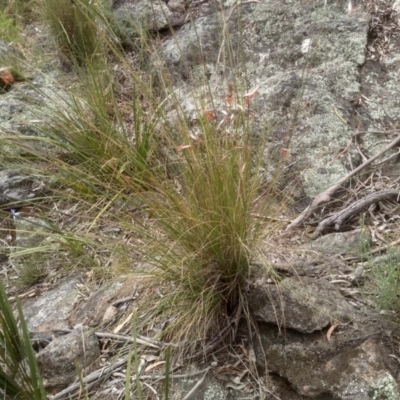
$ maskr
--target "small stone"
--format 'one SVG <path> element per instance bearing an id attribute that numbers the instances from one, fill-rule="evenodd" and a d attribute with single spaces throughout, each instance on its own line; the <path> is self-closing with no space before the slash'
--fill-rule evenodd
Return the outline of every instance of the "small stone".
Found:
<path id="1" fill-rule="evenodd" d="M 185 12 L 185 6 L 183 1 L 179 0 L 170 0 L 167 5 L 171 12 L 180 14 L 184 14 Z"/>
<path id="2" fill-rule="evenodd" d="M 98 340 L 94 333 L 90 331 L 87 327 L 82 327 L 71 332 L 70 334 L 53 339 L 49 345 L 43 350 L 38 353 L 37 359 L 44 381 L 46 389 L 50 392 L 58 391 L 64 388 L 78 378 L 78 371 L 82 370 L 83 375 L 86 375 L 100 367 L 99 361 L 100 357 L 100 349 Z"/>

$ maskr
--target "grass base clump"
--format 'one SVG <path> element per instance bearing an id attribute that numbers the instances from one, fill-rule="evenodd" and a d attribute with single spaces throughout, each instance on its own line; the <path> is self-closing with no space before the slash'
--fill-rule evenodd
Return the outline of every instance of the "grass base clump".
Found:
<path id="1" fill-rule="evenodd" d="M 400 298 L 399 294 L 400 282 L 400 250 L 390 249 L 386 257 L 378 262 L 374 261 L 370 262 L 371 270 L 371 275 L 372 293 L 374 296 L 376 303 L 381 310 L 392 310 L 398 312 L 400 311 Z"/>
<path id="2" fill-rule="evenodd" d="M 122 99 L 116 96 L 111 66 L 93 59 L 92 55 L 98 51 L 93 21 L 86 8 L 96 7 L 96 3 L 72 2 L 65 0 L 43 0 L 48 13 L 57 12 L 47 17 L 62 50 L 85 62 L 85 68 L 74 70 L 80 82 L 76 91 L 70 90 L 64 99 L 48 98 L 48 107 L 38 119 L 43 122 L 39 139 L 54 149 L 51 155 L 39 154 L 45 174 L 51 175 L 54 188 L 51 201 L 67 204 L 74 210 L 70 221 L 80 220 L 75 229 L 68 229 L 80 243 L 88 242 L 93 253 L 98 255 L 99 264 L 113 265 L 116 271 L 118 260 L 131 260 L 131 273 L 143 272 L 137 265 L 149 265 L 144 274 L 152 275 L 155 287 L 163 282 L 164 296 L 157 304 L 158 310 L 172 318 L 166 332 L 171 340 L 187 339 L 195 345 L 220 331 L 230 317 L 240 310 L 247 312 L 246 299 L 243 293 L 250 275 L 250 264 L 264 230 L 264 221 L 259 215 L 271 214 L 276 203 L 261 186 L 262 159 L 266 136 L 255 143 L 251 137 L 253 113 L 249 103 L 258 90 L 245 91 L 230 84 L 223 113 L 207 107 L 213 103 L 211 92 L 203 98 L 193 94 L 197 110 L 196 122 L 189 122 L 162 71 L 158 88 L 148 87 L 142 80 L 143 74 L 130 69 L 127 60 L 122 58 L 120 65 L 128 69 L 133 92 Z M 120 237 L 110 237 L 103 233 L 106 226 L 116 226 L 124 234 Z M 209 105 L 205 105 L 205 97 L 210 99 Z M 257 203 L 257 215 L 253 212 Z"/>
<path id="3" fill-rule="evenodd" d="M 92 82 L 85 102 L 75 98 L 70 103 L 70 109 L 56 112 L 45 129 L 53 144 L 61 150 L 64 156 L 47 160 L 49 164 L 57 165 L 58 178 L 69 188 L 73 188 L 69 202 L 86 200 L 91 210 L 85 214 L 96 222 L 90 226 L 116 224 L 137 239 L 128 245 L 102 240 L 103 246 L 118 247 L 119 254 L 139 254 L 140 261 L 154 266 L 147 274 L 152 273 L 157 281 L 170 282 L 170 292 L 165 295 L 165 301 L 157 304 L 166 312 L 174 315 L 174 323 L 170 324 L 170 335 L 180 340 L 191 337 L 196 342 L 219 330 L 223 322 L 240 307 L 246 309 L 243 290 L 248 280 L 250 263 L 262 233 L 262 220 L 252 212 L 260 193 L 261 152 L 255 150 L 250 139 L 251 128 L 245 103 L 241 107 L 228 106 L 226 120 L 223 124 L 207 111 L 200 110 L 196 135 L 182 116 L 174 127 L 157 106 L 146 111 L 134 95 L 130 104 L 132 120 L 128 128 L 121 120 L 116 101 L 102 94 L 102 86 Z M 257 204 L 257 214 L 271 212 L 274 203 L 264 194 L 263 205 Z M 116 203 L 126 205 L 126 210 L 121 207 L 116 215 L 110 213 Z M 90 233 L 93 244 L 95 235 L 92 228 Z"/>
<path id="4" fill-rule="evenodd" d="M 95 57 L 101 53 L 102 48 L 101 41 L 98 36 L 98 28 L 96 25 L 96 8 L 99 3 L 86 0 L 42 0 L 42 12 L 45 20 L 50 28 L 52 34 L 56 41 L 60 53 L 64 56 L 64 60 L 73 64 L 84 65 Z"/>
<path id="5" fill-rule="evenodd" d="M 233 313 L 243 299 L 241 293 L 248 279 L 251 255 L 260 232 L 251 214 L 258 187 L 257 176 L 252 174 L 252 154 L 245 136 L 241 138 L 238 132 L 233 137 L 217 131 L 215 125 L 203 120 L 203 133 L 197 145 L 193 145 L 181 151 L 178 157 L 178 169 L 180 173 L 175 184 L 170 182 L 163 185 L 155 185 L 160 196 L 147 203 L 153 214 L 159 228 L 166 238 L 162 246 L 156 245 L 162 278 L 174 282 L 176 289 L 168 298 L 167 302 L 178 308 L 183 308 L 180 315 L 181 322 L 175 325 L 183 328 L 182 335 L 190 337 L 195 332 L 204 338 L 211 327 L 219 329 L 217 321 L 222 317 Z"/>

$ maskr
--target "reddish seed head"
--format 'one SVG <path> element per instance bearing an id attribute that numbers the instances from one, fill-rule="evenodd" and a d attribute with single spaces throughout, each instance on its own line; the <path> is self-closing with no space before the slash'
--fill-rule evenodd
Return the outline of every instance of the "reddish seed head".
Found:
<path id="1" fill-rule="evenodd" d="M 14 78 L 10 72 L 7 70 L 5 69 L 0 72 L 0 78 L 3 82 L 5 85 L 10 84 L 14 82 Z"/>
<path id="2" fill-rule="evenodd" d="M 212 119 L 214 119 L 215 115 L 215 109 L 207 109 L 209 110 L 204 110 L 204 114 L 207 118 L 211 120 Z"/>

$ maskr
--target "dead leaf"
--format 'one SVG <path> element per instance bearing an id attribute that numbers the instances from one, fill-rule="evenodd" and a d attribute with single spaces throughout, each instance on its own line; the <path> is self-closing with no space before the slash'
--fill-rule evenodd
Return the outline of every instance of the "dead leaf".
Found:
<path id="1" fill-rule="evenodd" d="M 157 360 L 159 357 L 155 355 L 147 354 L 143 355 L 140 358 L 146 361 L 147 362 L 151 362 Z"/>
<path id="2" fill-rule="evenodd" d="M 118 310 L 117 308 L 111 305 L 106 309 L 106 310 L 103 316 L 102 321 L 104 323 L 108 322 L 109 321 L 117 314 Z"/>
<path id="3" fill-rule="evenodd" d="M 177 146 L 176 149 L 177 151 L 181 151 L 186 149 L 193 150 L 193 145 L 179 145 L 181 146 Z"/>
<path id="4" fill-rule="evenodd" d="M 244 102 L 246 104 L 248 104 L 250 100 L 251 99 L 253 98 L 259 89 L 259 86 L 257 86 L 249 92 L 247 93 L 243 96 Z"/>
<path id="5" fill-rule="evenodd" d="M 334 330 L 338 325 L 332 325 L 329 329 L 327 333 L 327 338 L 329 342 L 332 334 L 332 333 Z"/>
<path id="6" fill-rule="evenodd" d="M 135 312 L 131 312 L 118 326 L 113 329 L 113 333 L 118 333 L 126 324 L 127 323 L 131 321 L 134 313 Z"/>
<path id="7" fill-rule="evenodd" d="M 252 347 L 251 345 L 248 352 L 249 369 L 254 376 L 257 376 L 257 372 L 256 363 L 257 360 L 253 345 Z"/>
<path id="8" fill-rule="evenodd" d="M 244 371 L 238 372 L 237 372 L 235 377 L 231 377 L 230 379 L 236 384 L 240 384 L 242 379 L 247 373 L 249 371 L 245 370 Z"/>
<path id="9" fill-rule="evenodd" d="M 157 362 L 156 362 L 150 365 L 146 368 L 144 372 L 146 372 L 146 373 L 157 367 L 157 366 L 165 364 L 165 361 L 159 361 Z"/>
<path id="10" fill-rule="evenodd" d="M 226 388 L 230 388 L 237 391 L 242 390 L 247 386 L 244 384 L 235 385 L 231 383 L 227 383 L 225 386 Z"/>
<path id="11" fill-rule="evenodd" d="M 206 109 L 208 110 L 204 110 L 204 114 L 209 120 L 210 118 L 210 120 L 215 118 L 215 109 Z"/>

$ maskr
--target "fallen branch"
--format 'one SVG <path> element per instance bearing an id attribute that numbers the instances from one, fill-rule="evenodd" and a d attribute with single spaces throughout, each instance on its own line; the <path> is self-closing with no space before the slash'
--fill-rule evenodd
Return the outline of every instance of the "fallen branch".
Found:
<path id="1" fill-rule="evenodd" d="M 63 398 L 68 395 L 71 397 L 71 393 L 77 391 L 84 384 L 86 389 L 88 390 L 92 387 L 97 384 L 99 380 L 105 376 L 108 377 L 112 372 L 125 365 L 128 360 L 129 356 L 128 354 L 114 364 L 95 371 L 83 378 L 81 382 L 76 382 L 50 398 L 50 400 L 58 400 Z M 159 350 L 167 346 L 179 347 L 180 346 L 169 343 L 159 342 L 152 339 L 143 337 L 134 339 L 134 338 L 124 335 L 120 335 L 102 332 L 95 332 L 95 335 L 99 338 L 107 338 L 119 340 L 132 343 L 133 342 L 158 349 Z M 145 359 L 140 356 L 140 365 L 138 369 L 140 375 L 145 363 Z"/>
<path id="2" fill-rule="evenodd" d="M 345 176 L 334 185 L 330 187 L 316 197 L 310 206 L 309 206 L 294 220 L 290 223 L 287 229 L 290 229 L 298 226 L 305 220 L 320 206 L 332 200 L 332 195 L 339 189 L 341 185 L 354 176 L 388 151 L 400 143 L 400 135 L 398 135 L 391 143 L 375 155 Z"/>
<path id="3" fill-rule="evenodd" d="M 353 216 L 359 213 L 371 205 L 390 198 L 395 198 L 398 202 L 400 194 L 398 190 L 383 190 L 378 192 L 372 193 L 357 201 L 353 203 L 344 209 L 325 219 L 319 223 L 317 229 L 315 230 L 314 237 L 319 236 L 325 229 L 334 225 L 335 230 L 340 230 L 341 225 L 347 220 Z"/>
<path id="4" fill-rule="evenodd" d="M 145 345 L 156 349 L 160 349 L 162 346 L 153 343 L 148 340 L 138 339 L 140 338 L 134 338 L 130 336 L 114 334 L 102 332 L 95 332 L 96 337 L 99 338 L 108 338 L 117 340 L 131 343 L 135 343 Z"/>
<path id="5" fill-rule="evenodd" d="M 364 255 L 360 256 L 351 256 L 343 259 L 344 262 L 352 263 L 362 261 L 368 259 L 372 255 L 383 253 L 387 252 L 390 249 L 400 244 L 400 239 L 397 240 L 392 242 L 385 246 L 381 246 Z"/>
<path id="6" fill-rule="evenodd" d="M 77 382 L 73 384 L 68 387 L 50 398 L 50 400 L 57 400 L 61 399 L 65 396 L 81 388 L 82 385 L 85 385 L 86 388 L 90 388 L 91 384 L 97 381 L 104 376 L 108 376 L 115 370 L 127 363 L 129 355 L 124 357 L 121 360 L 110 366 L 102 368 L 93 372 L 87 376 L 83 378 L 81 382 Z"/>
<path id="7" fill-rule="evenodd" d="M 210 369 L 210 367 L 208 367 L 202 370 L 189 373 L 185 374 L 170 374 L 167 376 L 171 379 L 185 379 L 193 377 L 199 375 L 207 373 Z M 160 375 L 154 374 L 150 374 L 152 375 L 141 375 L 140 378 L 141 380 L 146 379 L 166 379 L 167 375 L 166 374 Z"/>

